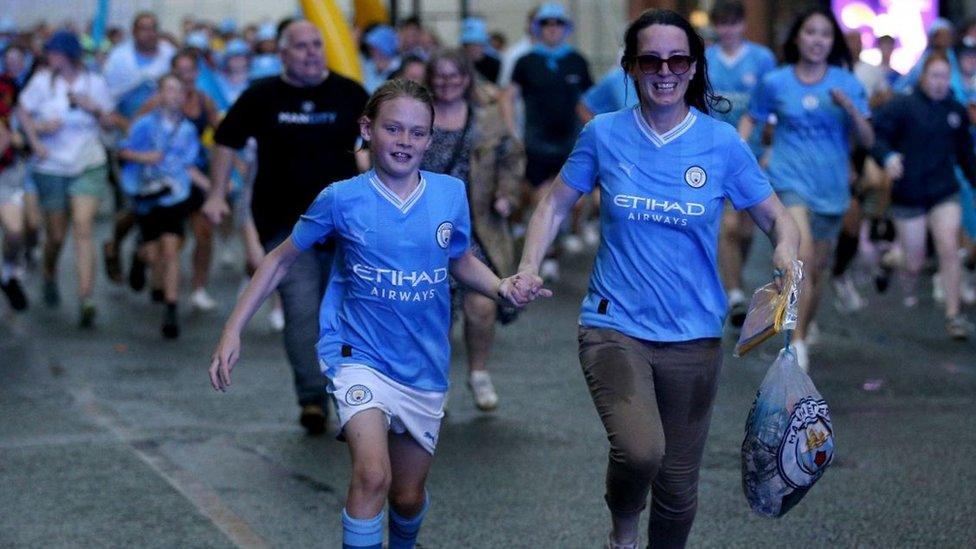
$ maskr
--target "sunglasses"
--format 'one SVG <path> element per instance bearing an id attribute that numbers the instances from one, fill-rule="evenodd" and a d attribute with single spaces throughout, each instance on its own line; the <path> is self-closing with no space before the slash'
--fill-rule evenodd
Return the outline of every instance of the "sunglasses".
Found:
<path id="1" fill-rule="evenodd" d="M 560 19 L 550 18 L 548 19 L 544 19 L 540 21 L 540 25 L 544 27 L 545 26 L 564 26 L 565 22 Z"/>
<path id="2" fill-rule="evenodd" d="M 658 74 L 666 62 L 671 73 L 678 75 L 686 73 L 695 61 L 695 57 L 688 55 L 673 55 L 665 59 L 655 55 L 634 55 L 637 66 L 643 74 Z"/>

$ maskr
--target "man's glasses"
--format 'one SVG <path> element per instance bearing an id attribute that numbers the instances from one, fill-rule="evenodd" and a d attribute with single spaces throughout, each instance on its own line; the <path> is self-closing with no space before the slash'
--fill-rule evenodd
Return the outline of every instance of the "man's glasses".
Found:
<path id="1" fill-rule="evenodd" d="M 686 73 L 694 62 L 695 58 L 689 55 L 673 55 L 665 59 L 655 55 L 634 55 L 637 66 L 643 74 L 658 74 L 665 62 L 672 74 L 679 75 Z"/>
<path id="2" fill-rule="evenodd" d="M 564 20 L 553 18 L 548 18 L 540 21 L 540 26 L 564 26 L 565 24 Z"/>

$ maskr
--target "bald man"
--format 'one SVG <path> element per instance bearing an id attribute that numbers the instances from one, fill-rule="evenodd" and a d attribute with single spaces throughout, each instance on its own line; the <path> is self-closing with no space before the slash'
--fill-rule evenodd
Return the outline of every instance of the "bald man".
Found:
<path id="1" fill-rule="evenodd" d="M 282 75 L 256 81 L 244 92 L 230 109 L 216 132 L 212 168 L 213 186 L 203 211 L 215 225 L 229 212 L 226 195 L 233 156 L 253 137 L 257 142 L 257 172 L 254 183 L 251 211 L 263 247 L 268 252 L 288 237 L 299 217 L 327 184 L 352 177 L 358 173 L 354 150 L 359 131 L 357 122 L 368 98 L 363 88 L 355 82 L 327 70 L 321 32 L 307 20 L 296 20 L 285 26 L 279 38 L 279 51 L 284 70 Z M 298 403 L 301 408 L 300 422 L 310 435 L 322 434 L 326 426 L 325 403 L 327 381 L 321 372 L 315 349 L 318 335 L 318 310 L 332 264 L 333 246 L 329 244 L 307 251 L 297 260 L 279 286 L 285 318 L 284 344 L 293 372 Z"/>

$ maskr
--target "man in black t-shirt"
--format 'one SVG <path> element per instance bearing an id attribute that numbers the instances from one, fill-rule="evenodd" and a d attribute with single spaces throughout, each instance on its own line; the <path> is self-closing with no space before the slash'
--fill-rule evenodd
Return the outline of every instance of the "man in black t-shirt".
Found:
<path id="1" fill-rule="evenodd" d="M 281 38 L 284 75 L 256 81 L 236 100 L 217 130 L 212 165 L 213 189 L 204 207 L 204 213 L 216 224 L 229 212 L 226 197 L 231 164 L 236 150 L 242 149 L 250 137 L 257 141 L 257 168 L 251 206 L 253 217 L 262 245 L 268 252 L 287 238 L 295 224 L 321 190 L 333 182 L 349 178 L 358 173 L 354 150 L 359 131 L 358 122 L 368 98 L 361 85 L 328 70 L 325 65 L 322 34 L 309 21 L 297 20 L 283 28 Z M 302 254 L 279 284 L 285 318 L 284 343 L 293 371 L 298 402 L 302 409 L 300 421 L 310 434 L 321 434 L 325 427 L 326 380 L 321 372 L 315 348 L 318 335 L 318 310 L 332 264 L 332 248 L 309 250 Z"/>

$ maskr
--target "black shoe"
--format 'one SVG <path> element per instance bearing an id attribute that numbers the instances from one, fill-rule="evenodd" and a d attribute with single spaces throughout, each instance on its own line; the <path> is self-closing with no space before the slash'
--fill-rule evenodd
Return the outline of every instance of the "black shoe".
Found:
<path id="1" fill-rule="evenodd" d="M 889 287 L 892 270 L 884 266 L 875 277 L 874 281 L 876 289 L 879 294 L 885 293 Z"/>
<path id="2" fill-rule="evenodd" d="M 305 428 L 308 435 L 315 436 L 321 435 L 325 432 L 326 424 L 326 415 L 323 406 L 318 404 L 307 404 L 302 406 L 301 414 L 299 420 L 301 425 Z"/>
<path id="3" fill-rule="evenodd" d="M 27 298 L 18 279 L 14 278 L 10 278 L 6 283 L 0 283 L 0 288 L 6 295 L 12 309 L 16 311 L 22 311 L 28 309 L 28 303 Z"/>
<path id="4" fill-rule="evenodd" d="M 162 333 L 165 339 L 175 339 L 179 337 L 180 331 L 177 319 L 176 307 L 175 304 L 167 304 L 162 325 Z"/>
<path id="5" fill-rule="evenodd" d="M 139 258 L 138 253 L 134 253 L 131 261 L 128 279 L 130 287 L 136 292 L 140 292 L 144 289 L 146 282 L 146 264 Z"/>
<path id="6" fill-rule="evenodd" d="M 730 309 L 730 316 L 729 316 L 731 325 L 736 328 L 741 328 L 745 321 L 748 311 L 748 303 L 745 301 L 741 301 L 732 305 Z"/>
<path id="7" fill-rule="evenodd" d="M 96 309 L 93 303 L 89 300 L 85 300 L 80 307 L 79 322 L 79 326 L 82 328 L 89 329 L 94 327 L 94 321 L 96 314 Z"/>
<path id="8" fill-rule="evenodd" d="M 165 301 L 165 295 L 164 290 L 155 288 L 151 290 L 151 300 L 157 303 L 161 303 Z"/>
<path id="9" fill-rule="evenodd" d="M 109 240 L 103 243 L 103 259 L 107 277 L 113 282 L 120 285 L 123 281 L 122 271 L 117 244 Z"/>

